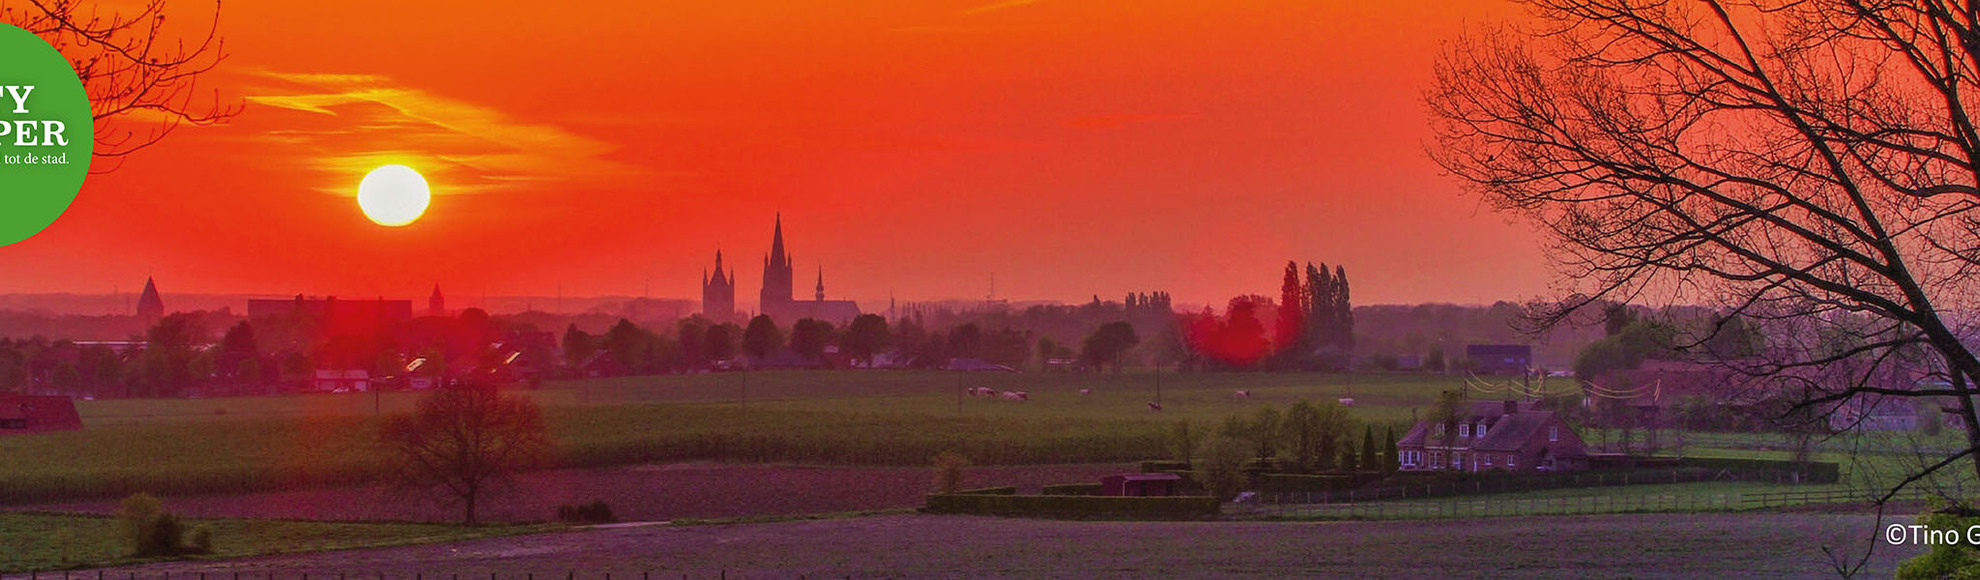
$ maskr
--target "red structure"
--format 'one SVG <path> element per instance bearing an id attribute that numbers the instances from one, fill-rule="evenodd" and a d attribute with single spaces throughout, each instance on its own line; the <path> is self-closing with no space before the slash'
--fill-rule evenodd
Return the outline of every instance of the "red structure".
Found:
<path id="1" fill-rule="evenodd" d="M 0 394 L 0 436 L 30 434 L 58 431 L 82 430 L 83 425 L 72 399 L 66 396 L 41 396 Z"/>

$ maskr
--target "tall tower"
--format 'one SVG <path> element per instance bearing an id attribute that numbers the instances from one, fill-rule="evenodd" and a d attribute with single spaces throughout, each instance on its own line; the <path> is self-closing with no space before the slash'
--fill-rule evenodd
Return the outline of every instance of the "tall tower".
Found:
<path id="1" fill-rule="evenodd" d="M 815 292 L 815 300 L 821 302 L 825 301 L 825 292 L 822 274 L 822 265 L 821 265 L 818 272 L 818 277 Z"/>
<path id="2" fill-rule="evenodd" d="M 704 316 L 717 323 L 731 322 L 735 314 L 735 302 L 734 295 L 735 283 L 733 271 L 724 273 L 722 255 L 719 249 L 716 254 L 715 271 L 712 278 L 704 270 L 702 303 Z"/>
<path id="3" fill-rule="evenodd" d="M 429 298 L 429 316 L 445 316 L 445 303 L 444 298 L 437 284 L 436 283 Z"/>
<path id="4" fill-rule="evenodd" d="M 787 312 L 794 301 L 794 287 L 791 255 L 787 253 L 781 226 L 781 216 L 779 212 L 776 222 L 771 253 L 766 257 L 759 306 L 761 312 L 774 316 Z"/>
<path id="5" fill-rule="evenodd" d="M 165 306 L 152 278 L 148 277 L 136 307 L 138 317 L 147 329 L 165 315 Z"/>

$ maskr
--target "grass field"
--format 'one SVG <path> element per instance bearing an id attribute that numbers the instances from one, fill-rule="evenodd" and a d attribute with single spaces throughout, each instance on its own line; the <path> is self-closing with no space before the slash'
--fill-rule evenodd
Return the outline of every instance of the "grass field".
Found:
<path id="1" fill-rule="evenodd" d="M 1166 434 L 1176 420 L 1187 418 L 1208 426 L 1226 416 L 1301 399 L 1332 400 L 1353 394 L 1356 418 L 1382 425 L 1405 425 L 1417 405 L 1456 385 L 1453 378 L 1418 375 L 1248 374 L 981 374 L 844 371 L 637 377 L 555 383 L 527 394 L 546 407 L 560 466 L 599 466 L 690 460 L 770 461 L 855 465 L 924 465 L 939 451 L 958 450 L 979 464 L 1094 463 L 1138 460 L 1166 455 Z M 0 504 L 84 497 L 116 497 L 140 490 L 164 494 L 249 491 L 368 481 L 381 470 L 374 439 L 378 414 L 410 410 L 417 393 L 361 393 L 203 399 L 78 401 L 87 430 L 0 439 L 0 456 L 59 459 L 0 464 Z M 1030 392 L 1030 402 L 960 396 L 962 386 Z M 1148 410 L 1158 379 L 1162 384 L 1163 412 Z M 1245 400 L 1233 395 L 1239 389 L 1253 393 Z"/>
<path id="2" fill-rule="evenodd" d="M 837 371 L 740 373 L 615 378 L 551 383 L 527 394 L 546 407 L 560 467 L 587 467 L 696 460 L 862 465 L 923 466 L 939 451 L 960 451 L 978 464 L 1111 463 L 1167 456 L 1167 434 L 1177 420 L 1189 419 L 1208 429 L 1227 416 L 1300 400 L 1355 399 L 1351 415 L 1378 428 L 1396 427 L 1399 433 L 1444 390 L 1461 387 L 1456 377 L 1414 374 L 1249 373 L 1177 374 L 1044 374 Z M 380 414 L 409 411 L 419 394 L 396 392 L 199 399 L 78 401 L 88 430 L 0 439 L 0 456 L 55 459 L 0 463 L 0 505 L 79 498 L 119 497 L 137 491 L 170 494 L 255 491 L 371 481 L 381 469 L 374 434 Z M 1904 463 L 1900 456 L 1854 456 L 1829 445 L 1817 458 L 1845 462 L 1850 483 L 1867 486 L 1894 480 Z M 1691 445 L 1688 455 L 1781 458 L 1783 451 L 1722 449 Z M 1029 392 L 1028 403 L 961 395 L 964 387 Z M 1151 411 L 1159 380 L 1163 412 Z M 1739 436 L 1700 439 L 1742 442 Z"/>
<path id="3" fill-rule="evenodd" d="M 222 558 L 447 542 L 560 530 L 563 526 L 539 525 L 484 526 L 471 528 L 449 525 L 397 523 L 339 523 L 263 520 L 215 519 L 186 521 L 188 527 L 203 525 L 212 531 L 214 553 L 199 558 Z M 0 513 L 0 573 L 110 566 L 148 561 L 130 558 L 117 520 L 109 517 L 65 514 Z"/>

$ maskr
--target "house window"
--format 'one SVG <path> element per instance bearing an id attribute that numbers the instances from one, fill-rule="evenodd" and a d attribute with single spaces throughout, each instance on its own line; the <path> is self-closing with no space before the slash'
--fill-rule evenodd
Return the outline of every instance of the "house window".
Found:
<path id="1" fill-rule="evenodd" d="M 1507 455 L 1504 462 L 1506 468 L 1510 469 L 1515 467 L 1515 455 Z"/>
<path id="2" fill-rule="evenodd" d="M 1492 456 L 1486 454 L 1483 458 L 1483 466 L 1488 468 L 1493 466 Z"/>
<path id="3" fill-rule="evenodd" d="M 1487 426 L 1484 424 L 1479 424 L 1477 427 L 1475 432 L 1476 436 L 1481 438 L 1485 437 L 1486 433 Z"/>
<path id="4" fill-rule="evenodd" d="M 1451 464 L 1453 469 L 1461 470 L 1465 467 L 1462 453 L 1452 453 L 1452 460 Z"/>
<path id="5" fill-rule="evenodd" d="M 1431 452 L 1430 457 L 1429 465 L 1433 467 L 1443 464 L 1443 452 Z"/>
<path id="6" fill-rule="evenodd" d="M 1559 426 L 1550 426 L 1548 432 L 1548 440 L 1551 442 L 1559 442 Z"/>
<path id="7" fill-rule="evenodd" d="M 1470 424 L 1459 424 L 1459 437 L 1470 437 Z"/>

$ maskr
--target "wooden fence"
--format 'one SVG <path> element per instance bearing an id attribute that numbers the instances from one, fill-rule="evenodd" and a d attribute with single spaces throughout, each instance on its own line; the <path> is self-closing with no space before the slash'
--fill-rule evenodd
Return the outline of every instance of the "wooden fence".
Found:
<path id="1" fill-rule="evenodd" d="M 1441 499 L 1394 501 L 1367 500 L 1354 502 L 1257 504 L 1229 511 L 1235 515 L 1293 518 L 1323 518 L 1381 520 L 1646 513 L 1723 512 L 1765 509 L 1800 505 L 1869 504 L 1881 491 L 1848 489 L 1805 491 L 1737 493 L 1622 493 L 1551 497 L 1447 496 Z M 1907 490 L 1892 499 L 1896 501 L 1922 500 L 1933 496 L 1926 490 Z"/>

